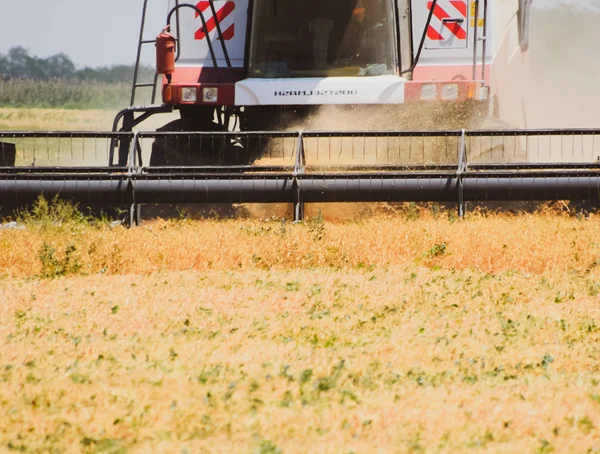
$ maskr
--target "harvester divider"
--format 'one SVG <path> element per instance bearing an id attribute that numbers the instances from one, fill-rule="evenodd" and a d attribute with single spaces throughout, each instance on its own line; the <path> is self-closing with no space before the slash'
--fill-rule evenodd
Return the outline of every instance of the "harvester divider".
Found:
<path id="1" fill-rule="evenodd" d="M 463 215 L 467 202 L 499 202 L 574 200 L 598 201 L 600 197 L 600 129 L 545 129 L 540 130 L 385 131 L 221 132 L 0 132 L 0 217 L 6 214 L 6 208 L 31 203 L 41 195 L 50 198 L 58 196 L 83 204 L 125 205 L 139 213 L 139 204 L 195 204 L 294 203 L 296 220 L 301 219 L 304 203 L 351 202 L 457 202 Z M 155 152 L 166 147 L 173 162 L 157 162 Z M 115 146 L 128 151 L 117 166 L 112 162 Z"/>
<path id="2" fill-rule="evenodd" d="M 533 164 L 523 163 L 508 163 L 506 164 L 473 164 L 469 166 L 470 170 L 475 171 L 483 171 L 487 170 L 494 171 L 508 170 L 511 171 L 518 170 L 522 171 L 529 170 L 557 170 L 566 171 L 570 169 L 574 169 L 579 170 L 583 169 L 594 170 L 600 170 L 600 163 L 537 163 Z"/>
<path id="3" fill-rule="evenodd" d="M 202 166 L 186 167 L 182 166 L 172 167 L 144 167 L 141 169 L 141 173 L 150 175 L 161 174 L 167 175 L 174 174 L 180 175 L 211 174 L 211 175 L 216 174 L 244 174 L 242 173 L 254 174 L 280 172 L 291 172 L 295 168 L 292 166 L 261 166 L 240 165 L 236 166 Z"/>
<path id="4" fill-rule="evenodd" d="M 112 174 L 121 172 L 126 173 L 129 169 L 126 167 L 118 167 L 114 166 L 108 167 L 59 167 L 45 166 L 33 167 L 0 167 L 0 175 L 5 174 L 18 174 L 22 175 L 31 174 L 48 174 L 71 175 L 79 175 L 83 174 L 90 175 L 108 173 Z"/>

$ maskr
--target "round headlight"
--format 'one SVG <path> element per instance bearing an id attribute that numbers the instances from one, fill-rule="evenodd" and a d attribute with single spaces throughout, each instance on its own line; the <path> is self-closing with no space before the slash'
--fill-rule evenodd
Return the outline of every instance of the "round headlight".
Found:
<path id="1" fill-rule="evenodd" d="M 185 102 L 196 102 L 197 100 L 197 92 L 196 87 L 183 87 L 182 90 L 182 101 Z"/>
<path id="2" fill-rule="evenodd" d="M 207 87 L 203 88 L 203 101 L 206 102 L 214 103 L 218 101 L 218 88 L 212 87 Z"/>

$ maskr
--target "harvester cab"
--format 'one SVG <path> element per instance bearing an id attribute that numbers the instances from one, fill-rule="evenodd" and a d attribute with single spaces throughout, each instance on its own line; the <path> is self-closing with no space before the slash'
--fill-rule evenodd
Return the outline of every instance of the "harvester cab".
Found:
<path id="1" fill-rule="evenodd" d="M 157 76 L 154 83 L 139 83 L 136 71 L 130 108 L 120 113 L 114 127 L 128 132 L 152 114 L 179 110 L 181 118 L 164 126 L 159 131 L 249 132 L 324 129 L 385 130 L 431 130 L 467 128 L 480 125 L 491 116 L 505 125 L 524 127 L 522 102 L 526 67 L 526 48 L 523 44 L 531 0 L 516 2 L 499 2 L 491 0 L 312 0 L 301 2 L 278 0 L 203 0 L 193 4 L 170 1 L 167 24 L 173 40 L 166 39 L 164 30 L 155 43 L 157 50 Z M 205 150 L 203 159 L 190 150 L 181 152 L 178 162 L 172 159 L 169 144 L 165 143 L 151 154 L 155 165 L 168 163 L 186 165 L 211 162 L 215 150 Z M 151 85 L 154 89 L 151 107 L 135 107 L 136 89 Z M 144 37 L 147 9 L 159 1 L 145 0 L 137 59 L 139 67 L 142 45 L 155 42 Z M 257 154 L 249 151 L 239 160 L 240 149 L 231 163 L 252 162 Z M 123 145 L 120 152 L 122 164 L 128 147 Z M 231 143 L 222 140 L 216 145 L 226 149 Z M 155 103 L 158 94 L 162 103 Z"/>
<path id="2" fill-rule="evenodd" d="M 212 1 L 204 0 L 194 4 L 172 3 L 167 22 L 177 41 L 176 66 L 165 72 L 163 40 L 158 41 L 158 71 L 165 74 L 161 84 L 162 110 L 168 106 L 180 110 L 183 119 L 198 130 L 214 130 L 215 114 L 221 117 L 216 123 L 227 129 L 229 118 L 234 115 L 241 130 L 280 130 L 297 123 L 320 106 L 330 105 L 365 106 L 397 105 L 418 103 L 439 104 L 433 109 L 426 107 L 420 116 L 427 129 L 439 129 L 453 122 L 447 118 L 437 121 L 430 118 L 442 103 L 468 102 L 470 110 L 479 101 L 479 115 L 488 115 L 490 102 L 497 93 L 491 82 L 495 54 L 504 47 L 511 59 L 515 52 L 501 32 L 519 28 L 517 13 L 530 4 L 529 0 L 509 6 L 489 0 L 315 0 L 300 2 L 277 0 L 240 0 Z M 499 72 L 507 72 L 513 61 L 498 62 Z M 141 34 L 137 65 L 143 44 L 152 43 Z M 134 105 L 136 88 L 150 84 L 141 84 L 135 78 L 132 99 Z M 142 32 L 146 15 L 150 0 L 145 0 Z M 391 130 L 403 126 L 387 121 Z"/>

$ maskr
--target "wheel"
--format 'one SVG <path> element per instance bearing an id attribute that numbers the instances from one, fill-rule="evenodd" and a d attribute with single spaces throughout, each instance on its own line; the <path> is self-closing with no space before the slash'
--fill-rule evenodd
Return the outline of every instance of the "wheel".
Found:
<path id="1" fill-rule="evenodd" d="M 226 165 L 242 165 L 251 163 L 251 157 L 242 144 L 238 143 L 229 136 L 218 134 L 222 131 L 219 126 L 211 122 L 199 121 L 192 117 L 173 121 L 158 129 L 157 132 L 195 132 L 199 131 L 214 132 L 214 135 L 205 136 L 199 135 L 194 137 L 174 136 L 159 137 L 153 142 L 149 166 L 153 167 L 160 166 L 203 166 Z"/>
<path id="2" fill-rule="evenodd" d="M 11 143 L 0 142 L 0 167 L 14 167 L 16 164 L 16 146 Z M 0 222 L 4 219 L 14 218 L 15 213 L 19 207 L 16 203 L 10 201 L 5 198 L 0 200 Z"/>
<path id="3" fill-rule="evenodd" d="M 149 167 L 237 165 L 248 163 L 248 153 L 227 136 L 219 134 L 218 125 L 213 123 L 199 122 L 197 118 L 191 117 L 173 121 L 158 129 L 157 132 L 190 132 L 205 131 L 214 132 L 214 135 L 189 137 L 183 136 L 173 136 L 157 137 L 153 144 L 149 163 Z M 236 207 L 230 204 L 210 204 L 206 205 L 186 204 L 145 204 L 142 213 L 144 219 L 161 218 L 229 218 L 237 215 L 238 211 Z"/>

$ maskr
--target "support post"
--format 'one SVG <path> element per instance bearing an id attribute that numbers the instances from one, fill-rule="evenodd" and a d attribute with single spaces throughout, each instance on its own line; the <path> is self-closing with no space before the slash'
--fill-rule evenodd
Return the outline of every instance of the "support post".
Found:
<path id="1" fill-rule="evenodd" d="M 0 142 L 0 167 L 14 167 L 16 164 L 16 144 L 10 143 Z"/>
<path id="2" fill-rule="evenodd" d="M 130 151 L 131 143 L 126 139 L 121 138 L 119 142 L 119 147 L 118 166 L 127 166 L 128 162 L 128 158 Z M 126 132 L 131 132 L 135 125 L 134 118 L 134 113 L 130 111 L 123 116 L 123 125 L 121 131 Z M 111 163 L 112 165 L 112 158 Z"/>
<path id="3" fill-rule="evenodd" d="M 141 148 L 139 142 L 138 132 L 136 132 L 131 140 L 130 149 L 128 152 L 128 174 L 127 174 L 129 181 L 128 185 L 131 192 L 132 203 L 129 210 L 128 228 L 140 225 L 141 217 L 141 208 L 140 204 L 136 203 L 135 183 L 132 181 L 132 177 L 140 173 L 141 162 Z M 137 162 L 138 158 L 140 161 L 140 166 Z"/>
<path id="4" fill-rule="evenodd" d="M 461 133 L 460 148 L 459 153 L 458 166 L 456 174 L 457 178 L 458 196 L 458 213 L 460 218 L 464 218 L 466 211 L 467 207 L 464 198 L 464 186 L 463 175 L 467 168 L 467 161 L 466 138 L 466 133 L 465 129 L 461 129 Z"/>
<path id="5" fill-rule="evenodd" d="M 305 173 L 306 159 L 304 145 L 303 133 L 301 131 L 298 135 L 298 139 L 295 164 L 293 174 L 294 202 L 293 210 L 294 222 L 300 222 L 304 220 L 304 204 L 301 199 L 300 187 L 298 180 L 298 176 Z"/>
<path id="6" fill-rule="evenodd" d="M 130 228 L 135 226 L 139 226 L 141 222 L 141 205 L 136 203 L 135 202 L 130 205 L 129 211 L 128 222 L 127 227 Z M 134 189 L 132 193 L 135 193 Z"/>

